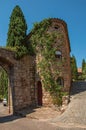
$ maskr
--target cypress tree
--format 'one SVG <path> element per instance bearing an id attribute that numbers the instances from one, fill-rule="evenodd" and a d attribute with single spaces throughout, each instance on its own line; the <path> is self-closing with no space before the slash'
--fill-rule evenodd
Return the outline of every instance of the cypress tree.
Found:
<path id="1" fill-rule="evenodd" d="M 85 60 L 84 58 L 82 61 L 82 71 L 83 71 L 86 65 Z"/>
<path id="2" fill-rule="evenodd" d="M 84 58 L 82 61 L 82 79 L 85 80 L 86 80 L 86 63 Z"/>
<path id="3" fill-rule="evenodd" d="M 8 31 L 7 46 L 13 47 L 17 46 L 21 46 L 22 42 L 26 35 L 27 27 L 27 25 L 22 11 L 18 5 L 13 9 L 10 19 L 10 22 Z"/>
<path id="4" fill-rule="evenodd" d="M 8 96 L 8 76 L 4 69 L 1 67 L 0 68 L 0 99 L 5 98 L 9 97 Z"/>
<path id="5" fill-rule="evenodd" d="M 75 56 L 72 56 L 71 59 L 71 68 L 72 76 L 72 80 L 77 80 L 78 76 L 77 69 L 77 65 Z"/>

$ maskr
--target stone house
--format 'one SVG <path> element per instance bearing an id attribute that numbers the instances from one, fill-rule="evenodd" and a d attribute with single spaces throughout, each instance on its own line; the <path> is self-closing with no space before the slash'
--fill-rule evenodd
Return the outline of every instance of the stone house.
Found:
<path id="1" fill-rule="evenodd" d="M 54 65 L 52 62 L 52 68 L 53 74 L 55 78 L 55 79 L 58 83 L 58 84 L 62 86 L 62 91 L 68 92 L 69 94 L 71 83 L 71 76 L 70 59 L 70 53 L 71 49 L 70 48 L 70 44 L 68 34 L 67 25 L 63 20 L 54 18 L 51 18 L 50 21 L 51 21 L 51 25 L 48 27 L 47 32 L 51 33 L 52 35 L 54 31 L 55 32 L 61 35 L 60 36 L 60 37 L 57 36 L 54 43 L 53 44 L 53 48 L 55 48 L 56 49 L 55 54 L 55 60 Z M 52 104 L 52 98 L 49 92 L 45 90 L 45 88 L 43 86 L 42 77 L 40 75 L 40 70 L 41 69 L 37 68 L 37 63 L 43 58 L 41 54 L 41 53 L 37 54 L 36 53 L 36 57 L 35 61 L 36 65 L 35 71 L 36 69 L 35 78 L 35 97 L 36 105 L 40 105 L 51 106 Z M 33 34 L 29 34 L 26 39 L 27 39 L 28 42 L 31 38 Z M 58 69 L 59 74 L 57 76 L 55 73 Z M 57 64 L 58 62 L 58 66 Z"/>
<path id="2" fill-rule="evenodd" d="M 19 59 L 19 60 L 15 58 L 15 53 L 14 51 L 3 48 L 0 48 L 0 66 L 2 66 L 6 71 L 8 75 L 9 81 L 8 85 L 10 90 L 9 90 L 12 94 L 12 100 L 13 112 L 14 114 L 17 113 L 24 108 L 27 108 L 28 106 L 35 105 L 35 106 L 40 105 L 50 106 L 53 104 L 51 95 L 50 94 L 48 90 L 47 92 L 43 85 L 43 78 L 41 74 L 40 73 L 40 68 L 37 67 L 39 61 L 40 61 L 44 58 L 41 52 L 42 50 L 39 51 L 40 48 L 39 48 L 37 53 L 36 51 L 36 55 L 30 56 L 32 55 L 26 55 Z M 68 36 L 68 32 L 66 23 L 62 20 L 53 18 L 51 19 L 50 20 L 51 25 L 48 25 L 46 32 L 53 37 L 53 33 L 55 33 L 54 41 L 53 42 L 51 38 L 52 44 L 51 42 L 52 46 L 50 49 L 54 48 L 54 56 L 51 63 L 50 61 L 50 64 L 51 68 L 50 69 L 53 79 L 52 81 L 56 81 L 55 82 L 62 87 L 62 91 L 68 92 L 70 91 L 71 81 L 71 77 L 70 58 L 70 45 Z M 30 41 L 33 36 L 33 35 L 31 32 L 26 38 L 24 42 L 25 44 L 32 41 Z M 46 71 L 48 70 L 46 66 L 44 71 L 46 75 L 45 74 L 45 78 L 47 76 Z M 44 47 L 45 49 L 46 43 L 45 41 L 45 46 L 41 45 Z M 35 35 L 37 32 L 37 30 L 35 30 Z M 27 45 L 31 46 L 33 43 Z M 46 29 L 46 28 L 42 28 L 42 29 Z M 52 86 L 48 86 L 51 87 L 52 89 Z M 38 41 L 39 43 L 39 38 Z"/>

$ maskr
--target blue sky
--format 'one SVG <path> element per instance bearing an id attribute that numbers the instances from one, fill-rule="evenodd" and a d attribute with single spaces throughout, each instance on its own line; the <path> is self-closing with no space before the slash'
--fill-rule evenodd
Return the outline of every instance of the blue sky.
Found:
<path id="1" fill-rule="evenodd" d="M 6 44 L 7 35 L 9 24 L 10 18 L 13 8 L 17 5 L 19 5 L 23 12 L 28 26 L 27 34 L 28 34 L 32 27 L 35 22 L 38 22 L 46 18 L 52 17 L 53 18 L 60 18 L 64 20 L 67 24 L 68 28 L 69 36 L 71 47 L 71 54 L 75 55 L 77 62 L 78 67 L 80 67 L 82 62 L 83 57 L 85 60 L 86 58 L 86 0 L 0 0 L 0 46 L 5 46 Z"/>

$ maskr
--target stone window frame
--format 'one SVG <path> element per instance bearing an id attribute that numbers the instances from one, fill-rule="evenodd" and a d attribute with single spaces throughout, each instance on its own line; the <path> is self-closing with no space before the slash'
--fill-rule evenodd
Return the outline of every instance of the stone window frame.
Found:
<path id="1" fill-rule="evenodd" d="M 59 28 L 59 26 L 54 26 L 54 29 L 58 30 Z"/>
<path id="2" fill-rule="evenodd" d="M 63 77 L 58 77 L 56 81 L 58 84 L 59 85 L 62 87 L 64 87 L 64 81 Z"/>
<path id="3" fill-rule="evenodd" d="M 62 60 L 62 51 L 58 50 L 56 51 L 55 52 L 55 57 L 58 59 Z"/>

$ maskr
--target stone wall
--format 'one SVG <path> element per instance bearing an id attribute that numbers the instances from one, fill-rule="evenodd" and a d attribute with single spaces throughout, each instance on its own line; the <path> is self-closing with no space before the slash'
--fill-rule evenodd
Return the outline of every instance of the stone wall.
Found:
<path id="1" fill-rule="evenodd" d="M 61 51 L 62 55 L 62 59 L 60 59 L 56 58 L 56 62 L 55 60 L 52 64 L 51 62 L 52 66 L 51 70 L 55 78 L 56 81 L 59 78 L 57 77 L 62 77 L 64 82 L 63 91 L 68 92 L 70 91 L 71 81 L 71 75 L 70 60 L 70 44 L 68 34 L 67 27 L 66 23 L 62 20 L 58 19 L 51 19 L 52 24 L 47 31 L 47 32 L 52 34 L 54 32 L 58 33 L 59 35 L 60 33 L 60 36 L 56 38 L 55 43 L 53 43 L 53 48 L 57 48 L 57 50 Z M 52 105 L 52 98 L 49 93 L 50 92 L 47 92 L 43 87 L 43 92 L 42 90 L 43 95 L 42 102 L 43 100 L 43 105 L 48 105 L 48 106 Z M 36 63 L 37 63 L 42 60 L 42 57 L 40 53 L 36 55 Z M 40 69 L 37 68 L 37 73 L 40 73 Z M 58 70 L 59 75 L 56 75 L 55 72 L 56 71 Z M 40 82 L 42 79 L 42 77 L 40 77 Z"/>
<path id="2" fill-rule="evenodd" d="M 58 34 L 62 35 L 58 37 L 58 35 L 56 41 L 53 45 L 54 48 L 57 48 L 57 50 L 61 51 L 62 55 L 62 60 L 58 59 L 57 57 L 56 62 L 57 64 L 58 62 L 58 67 L 57 65 L 53 65 L 53 71 L 56 70 L 58 70 L 59 71 L 59 77 L 62 77 L 64 81 L 64 91 L 68 91 L 69 92 L 71 84 L 71 74 L 70 59 L 70 50 L 71 52 L 70 48 L 70 44 L 69 40 L 67 27 L 66 23 L 62 20 L 56 19 L 52 19 L 52 25 L 49 29 L 48 31 L 51 32 L 55 32 L 55 30 Z M 58 77 L 58 76 L 56 77 L 57 79 Z"/>
<path id="3" fill-rule="evenodd" d="M 16 62 L 15 66 L 13 72 L 14 70 L 13 80 L 14 78 L 14 85 L 15 91 L 14 89 L 15 95 L 14 104 L 15 104 L 14 106 L 17 110 L 28 106 L 34 104 L 35 104 L 35 87 L 34 89 L 35 83 L 35 70 L 34 57 L 28 56 L 26 56 L 21 59 L 17 61 Z"/>
<path id="4" fill-rule="evenodd" d="M 40 61 L 42 57 L 41 54 L 37 55 L 36 54 L 36 58 L 33 56 L 25 56 L 19 60 L 15 59 L 15 52 L 0 48 L 0 65 L 7 71 L 9 78 L 9 85 L 11 89 L 12 94 L 13 112 L 14 114 L 23 109 L 31 105 L 36 105 L 38 104 L 38 100 L 37 93 L 38 93 L 37 82 L 42 80 L 42 76 L 41 78 L 38 74 L 40 70 L 37 69 L 37 63 L 39 59 Z M 63 90 L 69 92 L 71 84 L 71 78 L 70 59 L 70 46 L 67 29 L 67 26 L 65 22 L 61 20 L 57 19 L 51 19 L 52 24 L 47 31 L 49 32 L 47 33 L 57 32 L 61 34 L 61 37 L 57 37 L 55 41 L 57 42 L 53 43 L 53 47 L 56 48 L 61 51 L 62 55 L 62 57 L 61 61 L 58 61 L 60 60 L 56 58 L 56 60 L 53 64 L 52 62 L 52 67 L 51 69 L 55 77 L 55 81 L 56 79 L 57 81 L 58 77 L 62 77 L 64 81 L 64 85 Z M 42 99 L 43 105 L 48 105 L 48 106 L 52 105 L 52 99 L 49 93 L 43 88 L 42 89 Z M 55 72 L 57 70 L 59 71 L 59 75 L 56 75 Z M 61 63 L 60 65 L 59 62 Z M 58 66 L 57 64 L 58 63 Z"/>
<path id="5" fill-rule="evenodd" d="M 34 88 L 35 84 L 35 60 L 34 60 L 35 58 L 31 56 L 25 56 L 19 60 L 15 59 L 15 53 L 11 51 L 9 51 L 5 49 L 0 48 L 0 65 L 7 71 L 9 78 L 9 86 L 11 89 L 12 94 L 13 112 L 14 114 L 21 110 L 22 109 L 27 107 L 31 105 L 35 105 L 35 86 Z"/>

